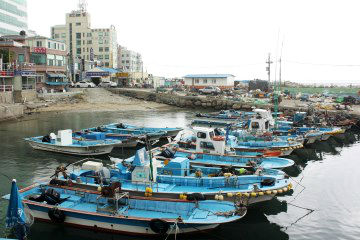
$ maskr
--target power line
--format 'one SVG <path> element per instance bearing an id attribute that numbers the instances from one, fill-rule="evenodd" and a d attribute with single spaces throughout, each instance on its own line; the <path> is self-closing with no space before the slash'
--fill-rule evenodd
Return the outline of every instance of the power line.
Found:
<path id="1" fill-rule="evenodd" d="M 360 67 L 360 64 L 334 64 L 318 63 L 301 62 L 296 61 L 286 60 L 284 61 L 283 59 L 283 62 L 298 64 L 307 65 L 321 66 L 325 66 L 342 67 Z"/>

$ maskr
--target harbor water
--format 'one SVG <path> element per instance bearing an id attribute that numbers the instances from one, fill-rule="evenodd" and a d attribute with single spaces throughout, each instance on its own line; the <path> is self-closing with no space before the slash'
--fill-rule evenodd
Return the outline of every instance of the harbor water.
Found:
<path id="1" fill-rule="evenodd" d="M 292 194 L 278 197 L 249 209 L 248 214 L 240 221 L 225 225 L 209 233 L 202 233 L 195 236 L 178 236 L 177 239 L 229 239 L 254 240 L 258 239 L 275 240 L 292 239 L 296 240 L 337 239 L 360 239 L 360 191 L 356 184 L 360 182 L 360 172 L 359 163 L 360 145 L 357 132 L 348 132 L 340 137 L 331 137 L 327 142 L 318 142 L 303 149 L 298 149 L 289 157 L 295 160 L 296 165 L 286 170 L 293 180 L 294 190 Z M 113 112 L 77 112 L 42 114 L 22 121 L 15 120 L 0 124 L 0 184 L 0 196 L 4 195 L 10 192 L 10 179 L 16 178 L 20 187 L 24 187 L 36 182 L 49 179 L 58 165 L 77 161 L 82 158 L 33 150 L 22 138 L 43 135 L 62 129 L 79 129 L 96 126 L 113 122 L 122 122 L 142 126 L 165 127 L 188 127 L 194 116 L 194 111 L 155 111 L 133 111 L 125 113 Z M 106 240 L 140 239 L 136 237 L 97 232 L 39 222 L 35 222 L 31 228 L 30 240 L 62 240 L 66 239 L 87 240 L 97 239 Z M 7 204 L 6 200 L 0 200 L 0 237 L 3 237 Z M 125 158 L 136 152 L 123 149 L 116 149 L 110 156 Z"/>

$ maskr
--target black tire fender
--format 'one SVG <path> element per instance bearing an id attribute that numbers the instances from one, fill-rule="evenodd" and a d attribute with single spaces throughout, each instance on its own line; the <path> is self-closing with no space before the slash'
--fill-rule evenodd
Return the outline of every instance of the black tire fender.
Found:
<path id="1" fill-rule="evenodd" d="M 49 209 L 48 214 L 48 215 L 52 222 L 57 223 L 63 223 L 65 220 L 66 216 L 63 210 L 61 210 L 57 208 L 51 208 L 53 209 Z"/>
<path id="2" fill-rule="evenodd" d="M 168 222 L 164 220 L 160 219 L 152 219 L 149 224 L 151 230 L 154 232 L 158 234 L 166 234 L 170 226 Z"/>
<path id="3" fill-rule="evenodd" d="M 205 196 L 201 193 L 191 193 L 193 194 L 189 194 L 187 197 L 187 200 L 192 201 L 201 201 L 206 200 Z"/>

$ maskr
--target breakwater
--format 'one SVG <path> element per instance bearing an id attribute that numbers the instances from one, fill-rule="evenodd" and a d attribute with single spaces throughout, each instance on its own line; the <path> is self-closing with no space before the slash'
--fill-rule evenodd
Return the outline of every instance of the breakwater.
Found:
<path id="1" fill-rule="evenodd" d="M 112 93 L 126 96 L 146 101 L 152 101 L 165 104 L 183 108 L 205 109 L 210 110 L 224 110 L 228 109 L 243 110 L 247 111 L 253 108 L 274 109 L 274 104 L 262 104 L 250 103 L 242 101 L 238 101 L 227 98 L 220 96 L 189 96 L 181 95 L 176 93 L 160 92 L 155 92 L 148 90 L 139 89 L 119 88 L 115 88 L 113 89 L 109 89 Z M 304 107 L 283 105 L 279 104 L 278 110 L 287 114 L 292 114 L 297 111 L 309 111 L 308 107 Z M 359 119 L 360 115 L 355 112 L 350 114 L 348 111 L 316 109 L 319 114 L 324 113 L 331 115 L 335 115 L 343 113 L 349 114 L 353 117 L 358 117 Z"/>

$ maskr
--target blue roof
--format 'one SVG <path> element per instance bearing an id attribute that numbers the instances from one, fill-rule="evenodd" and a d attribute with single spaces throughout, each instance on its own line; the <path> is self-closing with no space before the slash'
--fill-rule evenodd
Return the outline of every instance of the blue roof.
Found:
<path id="1" fill-rule="evenodd" d="M 99 69 L 101 69 L 103 71 L 111 73 L 117 73 L 118 71 L 116 69 L 110 68 L 99 67 Z"/>
<path id="2" fill-rule="evenodd" d="M 183 77 L 186 78 L 221 78 L 234 77 L 234 75 L 230 74 L 190 74 Z"/>

